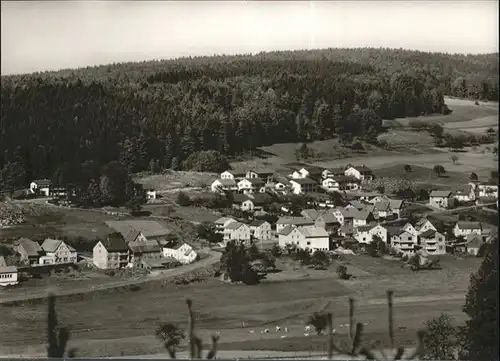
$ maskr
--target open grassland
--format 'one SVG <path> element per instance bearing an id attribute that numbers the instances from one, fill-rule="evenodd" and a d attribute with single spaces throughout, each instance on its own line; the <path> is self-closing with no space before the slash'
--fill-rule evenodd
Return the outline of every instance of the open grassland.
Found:
<path id="1" fill-rule="evenodd" d="M 150 188 L 159 191 L 183 188 L 188 187 L 201 187 L 205 185 L 210 185 L 217 176 L 215 173 L 195 172 L 175 171 L 166 171 L 165 173 L 153 175 L 149 174 L 138 174 L 134 176 L 134 181 L 143 184 L 145 188 Z"/>
<path id="2" fill-rule="evenodd" d="M 221 334 L 221 349 L 248 349 L 297 350 L 321 349 L 321 342 L 317 339 L 303 336 L 303 326 L 308 316 L 314 311 L 333 311 L 337 332 L 345 335 L 345 325 L 348 321 L 346 300 L 348 295 L 353 295 L 359 301 L 355 319 L 364 322 L 368 335 L 383 339 L 386 327 L 386 305 L 384 298 L 386 289 L 392 288 L 396 291 L 395 308 L 397 326 L 405 328 L 399 337 L 399 342 L 410 343 L 415 339 L 415 330 L 421 327 L 424 321 L 445 312 L 457 317 L 458 322 L 464 319 L 461 309 L 469 278 L 469 273 L 476 270 L 480 260 L 475 258 L 456 260 L 451 257 L 442 257 L 443 270 L 425 271 L 414 273 L 401 267 L 398 261 L 371 258 L 367 256 L 350 256 L 343 262 L 356 278 L 349 281 L 338 281 L 332 269 L 330 277 L 276 282 L 266 281 L 257 286 L 231 285 L 212 280 L 186 286 L 158 283 L 131 293 L 126 298 L 123 293 L 109 294 L 88 294 L 84 297 L 58 300 L 57 306 L 59 321 L 73 329 L 72 345 L 80 348 L 79 356 L 113 356 L 162 352 L 160 344 L 154 337 L 154 330 L 162 322 L 174 322 L 186 328 L 187 311 L 184 301 L 186 297 L 193 298 L 200 335 L 208 341 L 208 334 L 217 331 Z M 46 322 L 46 307 L 42 304 L 27 304 L 15 306 L 0 306 L 0 327 L 5 332 L 0 332 L 0 342 L 6 355 L 21 347 L 26 352 L 43 352 Z M 286 339 L 281 339 L 279 333 L 274 332 L 274 325 L 290 328 Z M 265 327 L 271 329 L 271 334 L 260 334 Z"/>
<path id="3" fill-rule="evenodd" d="M 388 145 L 387 149 L 368 145 L 364 152 L 356 152 L 342 146 L 337 139 L 317 141 L 307 145 L 315 153 L 315 157 L 303 161 L 317 166 L 334 167 L 340 167 L 349 164 L 364 164 L 375 169 L 407 164 L 428 167 L 439 163 L 452 172 L 479 172 L 491 170 L 496 168 L 497 161 L 489 151 L 484 152 L 467 149 L 467 153 L 457 154 L 461 159 L 454 165 L 450 159 L 451 154 L 456 154 L 444 149 L 435 148 L 433 138 L 425 131 L 415 131 L 407 128 L 412 119 L 424 122 L 435 122 L 443 125 L 446 132 L 454 134 L 483 133 L 490 127 L 498 129 L 498 103 L 491 102 L 475 105 L 473 101 L 447 98 L 446 102 L 453 111 L 450 115 L 434 115 L 385 121 L 385 125 L 389 127 L 387 131 L 379 136 L 380 140 L 386 141 Z M 296 161 L 295 152 L 299 143 L 283 143 L 260 148 L 267 156 L 231 162 L 231 166 L 238 171 L 250 168 L 266 168 L 277 169 L 289 163 Z"/>

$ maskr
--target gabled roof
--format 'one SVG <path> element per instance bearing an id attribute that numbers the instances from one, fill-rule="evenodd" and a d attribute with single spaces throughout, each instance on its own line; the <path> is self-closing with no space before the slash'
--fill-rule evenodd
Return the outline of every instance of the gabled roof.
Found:
<path id="1" fill-rule="evenodd" d="M 313 209 L 304 209 L 303 211 L 302 209 L 301 215 L 309 219 L 313 220 L 313 221 L 317 219 L 320 214 L 317 210 Z"/>
<path id="2" fill-rule="evenodd" d="M 432 222 L 426 218 L 421 218 L 414 226 L 414 227 L 418 232 L 427 222 L 431 223 L 432 226 L 436 228 Z"/>
<path id="3" fill-rule="evenodd" d="M 402 207 L 403 201 L 404 200 L 394 199 L 389 199 L 390 207 L 392 209 L 400 209 Z"/>
<path id="4" fill-rule="evenodd" d="M 297 228 L 296 226 L 292 225 L 288 225 L 286 226 L 278 232 L 279 235 L 283 235 L 286 236 L 290 234 L 293 230 Z"/>
<path id="5" fill-rule="evenodd" d="M 320 218 L 326 223 L 324 224 L 339 223 L 340 223 L 334 214 L 326 212 L 325 212 L 321 214 L 320 214 L 317 219 Z"/>
<path id="6" fill-rule="evenodd" d="M 420 237 L 426 238 L 433 237 L 436 233 L 436 231 L 432 229 L 430 229 L 420 234 Z"/>
<path id="7" fill-rule="evenodd" d="M 100 241 L 105 248 L 108 252 L 124 252 L 128 251 L 128 247 L 126 242 L 123 239 L 115 237 L 109 237 Z"/>
<path id="8" fill-rule="evenodd" d="M 130 230 L 127 234 L 123 237 L 125 241 L 127 244 L 131 242 L 135 241 L 141 232 L 139 231 Z"/>
<path id="9" fill-rule="evenodd" d="M 305 226 L 303 227 L 299 227 L 298 230 L 307 238 L 308 238 L 330 237 L 329 236 L 325 229 L 319 227 L 313 226 Z"/>
<path id="10" fill-rule="evenodd" d="M 48 239 L 45 239 L 41 246 L 41 247 L 45 252 L 49 252 L 52 253 L 56 251 L 59 246 L 63 243 L 64 243 L 62 240 L 59 240 L 47 238 Z M 69 250 L 74 252 L 75 250 L 74 248 L 69 245 L 65 243 L 66 245 Z"/>
<path id="11" fill-rule="evenodd" d="M 340 211 L 344 217 L 345 218 L 349 219 L 350 218 L 354 218 L 358 215 L 359 211 L 355 208 L 341 208 Z"/>
<path id="12" fill-rule="evenodd" d="M 299 178 L 297 179 L 289 179 L 290 182 L 294 182 L 301 185 L 314 184 L 318 184 L 318 182 L 309 178 Z"/>
<path id="13" fill-rule="evenodd" d="M 452 192 L 450 191 L 443 191 L 435 190 L 431 192 L 429 196 L 432 197 L 441 197 L 447 198 L 451 196 Z"/>
<path id="14" fill-rule="evenodd" d="M 358 183 L 362 182 L 358 179 L 354 177 L 350 176 L 341 175 L 339 176 L 334 176 L 332 179 L 336 181 L 340 184 L 351 183 Z"/>
<path id="15" fill-rule="evenodd" d="M 374 205 L 375 209 L 379 211 L 388 211 L 390 208 L 390 202 L 388 201 L 382 201 L 380 202 L 376 202 Z"/>
<path id="16" fill-rule="evenodd" d="M 362 174 L 371 174 L 374 172 L 371 169 L 364 165 L 360 166 L 350 166 L 360 172 Z"/>
<path id="17" fill-rule="evenodd" d="M 357 211 L 357 214 L 353 217 L 356 219 L 360 220 L 364 220 L 368 219 L 371 213 L 370 211 L 364 210 L 360 210 L 362 211 Z"/>
<path id="18" fill-rule="evenodd" d="M 481 247 L 484 243 L 481 236 L 476 235 L 474 234 L 470 234 L 472 235 L 467 235 L 466 240 L 466 244 L 468 248 L 477 248 Z"/>
<path id="19" fill-rule="evenodd" d="M 35 183 L 40 187 L 46 187 L 51 185 L 51 181 L 48 179 L 39 179 L 37 180 L 36 180 L 31 181 Z"/>
<path id="20" fill-rule="evenodd" d="M 213 182 L 219 182 L 224 186 L 234 186 L 236 185 L 236 181 L 232 179 L 217 179 Z"/>
<path id="21" fill-rule="evenodd" d="M 268 223 L 267 221 L 258 219 L 254 219 L 253 221 L 248 224 L 251 227 L 259 227 L 266 223 Z"/>
<path id="22" fill-rule="evenodd" d="M 380 225 L 377 224 L 368 224 L 370 225 L 362 226 L 357 227 L 357 231 L 360 232 L 365 232 L 370 231 L 370 230 Z"/>
<path id="23" fill-rule="evenodd" d="M 363 209 L 368 206 L 367 205 L 365 202 L 358 200 L 353 200 L 348 203 L 350 204 L 354 207 L 359 210 Z"/>
<path id="24" fill-rule="evenodd" d="M 106 221 L 105 223 L 111 228 L 121 234 L 125 237 L 132 231 L 137 232 L 141 232 L 146 238 L 151 237 L 155 237 L 166 236 L 171 232 L 162 226 L 162 225 L 155 221 L 137 220 L 125 220 L 123 221 Z"/>
<path id="25" fill-rule="evenodd" d="M 481 223 L 479 222 L 471 222 L 461 221 L 457 222 L 458 229 L 482 229 Z"/>
<path id="26" fill-rule="evenodd" d="M 234 218 L 230 217 L 222 217 L 214 221 L 215 224 L 223 225 L 226 222 L 230 220 L 237 222 L 236 221 Z"/>
<path id="27" fill-rule="evenodd" d="M 22 238 L 18 240 L 19 246 L 20 247 L 22 247 L 29 257 L 30 256 L 39 256 L 43 251 L 40 245 L 36 242 L 26 238 Z"/>
<path id="28" fill-rule="evenodd" d="M 160 252 L 161 248 L 158 242 L 153 240 L 151 241 L 144 241 L 132 242 L 128 244 L 129 247 L 132 252 L 137 253 L 147 253 Z"/>
<path id="29" fill-rule="evenodd" d="M 255 186 L 256 185 L 263 185 L 266 183 L 260 178 L 245 178 L 241 180 L 240 181 L 240 182 L 247 181 L 251 183 L 251 184 Z"/>
<path id="30" fill-rule="evenodd" d="M 277 224 L 281 224 L 300 225 L 312 225 L 315 223 L 311 220 L 303 217 L 282 217 L 278 219 Z"/>
<path id="31" fill-rule="evenodd" d="M 247 195 L 239 193 L 237 193 L 233 195 L 233 203 L 238 203 L 238 204 L 246 201 L 250 199 Z"/>
<path id="32" fill-rule="evenodd" d="M 460 185 L 462 186 L 457 186 L 455 190 L 455 193 L 458 194 L 469 195 L 472 190 L 472 186 L 470 185 Z"/>
<path id="33" fill-rule="evenodd" d="M 231 230 L 236 230 L 242 226 L 245 226 L 245 224 L 235 221 L 237 222 L 232 222 L 228 224 L 225 228 Z"/>
<path id="34" fill-rule="evenodd" d="M 406 232 L 405 230 L 400 227 L 390 226 L 386 226 L 387 232 L 389 237 L 393 236 L 397 236 L 401 235 L 401 234 Z"/>

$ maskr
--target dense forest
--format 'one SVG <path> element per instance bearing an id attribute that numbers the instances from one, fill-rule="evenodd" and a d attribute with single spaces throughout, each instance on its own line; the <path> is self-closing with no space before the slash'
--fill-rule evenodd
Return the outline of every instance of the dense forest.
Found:
<path id="1" fill-rule="evenodd" d="M 129 173 L 149 169 L 189 167 L 196 152 L 214 150 L 226 155 L 236 154 L 259 146 L 280 142 L 304 142 L 338 136 L 347 143 L 357 136 L 374 143 L 382 129 L 382 119 L 448 112 L 443 95 L 493 100 L 498 98 L 498 54 L 480 55 L 452 55 L 389 49 L 370 49 L 366 48 L 262 53 L 255 55 L 203 57 L 121 64 L 12 76 L 2 76 L 0 135 L 0 190 L 26 187 L 33 178 L 47 177 L 62 186 L 69 182 L 79 182 L 83 188 L 91 186 L 92 182 L 110 162 L 118 161 Z M 92 169 L 93 176 L 83 174 L 82 169 Z"/>

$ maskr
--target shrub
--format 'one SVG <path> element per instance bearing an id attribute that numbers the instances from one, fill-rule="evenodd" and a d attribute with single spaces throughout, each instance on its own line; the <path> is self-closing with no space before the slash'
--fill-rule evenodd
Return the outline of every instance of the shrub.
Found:
<path id="1" fill-rule="evenodd" d="M 347 273 L 347 267 L 343 265 L 339 265 L 336 270 L 336 272 L 339 278 L 342 279 L 349 279 L 349 277 Z"/>
<path id="2" fill-rule="evenodd" d="M 177 199 L 177 203 L 181 206 L 189 206 L 191 203 L 191 201 L 188 195 L 181 191 L 181 192 L 178 193 Z"/>

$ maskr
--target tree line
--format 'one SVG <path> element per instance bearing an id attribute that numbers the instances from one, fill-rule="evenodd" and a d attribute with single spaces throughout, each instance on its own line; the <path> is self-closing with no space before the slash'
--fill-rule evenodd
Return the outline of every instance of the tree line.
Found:
<path id="1" fill-rule="evenodd" d="M 471 60 L 458 56 L 407 53 L 388 49 L 330 49 L 322 51 L 282 52 L 234 56 L 204 57 L 137 63 L 128 63 L 69 70 L 2 77 L 0 135 L 0 189 L 11 189 L 25 186 L 34 178 L 52 178 L 90 161 L 100 168 L 116 160 L 130 173 L 144 170 L 206 168 L 205 164 L 226 164 L 221 155 L 234 155 L 256 147 L 282 142 L 303 142 L 338 137 L 349 141 L 358 136 L 374 143 L 382 128 L 382 119 L 448 112 L 442 96 L 448 92 L 432 61 L 437 59 L 468 74 L 496 72 L 489 64 L 490 58 Z M 384 63 L 400 65 L 396 71 Z"/>

